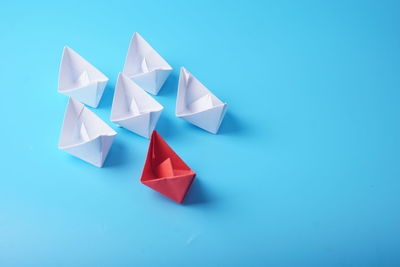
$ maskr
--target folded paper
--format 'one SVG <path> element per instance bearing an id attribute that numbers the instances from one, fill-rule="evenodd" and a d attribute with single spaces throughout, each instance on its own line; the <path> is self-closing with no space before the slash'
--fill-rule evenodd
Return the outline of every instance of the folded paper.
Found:
<path id="1" fill-rule="evenodd" d="M 157 95 L 162 86 L 172 71 L 172 67 L 137 33 L 134 34 L 131 40 L 126 59 L 123 72 L 126 75 L 141 87 L 148 92 Z"/>
<path id="2" fill-rule="evenodd" d="M 179 203 L 182 203 L 195 177 L 195 172 L 188 167 L 183 161 L 162 138 L 156 131 L 153 131 L 151 138 L 146 160 L 140 181 L 149 187 L 162 194 Z"/>
<path id="3" fill-rule="evenodd" d="M 149 138 L 156 125 L 162 111 L 163 107 L 140 87 L 126 76 L 120 72 L 114 94 L 113 102 L 111 112 L 111 121 L 112 121 L 125 128 L 146 138 Z"/>
<path id="4" fill-rule="evenodd" d="M 182 67 L 180 73 L 176 106 L 176 116 L 181 118 L 205 130 L 215 134 L 217 133 L 227 109 L 227 104 L 221 101 L 190 73 L 186 69 Z"/>
<path id="5" fill-rule="evenodd" d="M 74 99 L 70 98 L 68 104 L 65 114 L 59 144 L 59 148 L 77 157 L 98 167 L 102 167 L 113 142 L 114 138 L 117 133 L 85 106 Z"/>
<path id="6" fill-rule="evenodd" d="M 58 86 L 58 91 L 83 103 L 95 108 L 97 107 L 103 94 L 106 85 L 108 81 L 108 78 L 76 52 L 66 46 L 64 48 L 60 68 Z"/>

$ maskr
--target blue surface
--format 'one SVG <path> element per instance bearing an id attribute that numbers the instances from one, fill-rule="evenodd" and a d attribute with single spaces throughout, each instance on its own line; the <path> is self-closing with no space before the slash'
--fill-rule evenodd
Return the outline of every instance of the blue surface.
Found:
<path id="1" fill-rule="evenodd" d="M 400 266 L 400 123 L 399 119 L 400 75 L 400 1 L 331 1 L 217 2 L 211 1 L 105 1 L 89 4 L 82 1 L 2 3 L 0 9 L 0 71 L 2 90 L 0 101 L 1 122 L 0 189 L 0 266 L 365 266 Z M 149 141 L 121 128 L 104 167 L 99 169 L 58 150 L 57 145 L 67 98 L 57 92 L 58 71 L 63 45 L 69 45 L 108 76 L 110 81 L 96 113 L 115 128 L 109 120 L 111 101 L 118 72 L 122 70 L 131 34 L 137 30 L 175 69 L 156 99 L 166 108 L 156 129 L 198 175 L 184 205 L 176 204 L 138 182 Z M 174 116 L 175 98 L 180 66 L 185 66 L 218 96 L 230 105 L 219 135 L 213 135 L 192 126 Z"/>

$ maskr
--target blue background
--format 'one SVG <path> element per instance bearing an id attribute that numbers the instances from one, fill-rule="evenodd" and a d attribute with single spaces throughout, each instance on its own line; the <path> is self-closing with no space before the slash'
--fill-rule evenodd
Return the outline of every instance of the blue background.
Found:
<path id="1" fill-rule="evenodd" d="M 400 157 L 400 90 L 400 1 L 205 1 L 66 1 L 26 2 L 2 1 L 0 9 L 1 144 L 0 167 L 0 266 L 400 266 Z M 198 175 L 184 205 L 176 204 L 139 183 L 149 141 L 121 128 L 103 169 L 99 169 L 58 150 L 57 145 L 67 98 L 57 92 L 58 71 L 63 45 L 70 46 L 107 75 L 110 81 L 96 114 L 116 128 L 109 120 L 112 97 L 117 75 L 122 69 L 130 38 L 137 30 L 175 69 L 156 99 L 166 107 L 156 129 Z M 179 68 L 185 66 L 230 107 L 218 135 L 209 134 L 175 117 L 174 111 Z"/>

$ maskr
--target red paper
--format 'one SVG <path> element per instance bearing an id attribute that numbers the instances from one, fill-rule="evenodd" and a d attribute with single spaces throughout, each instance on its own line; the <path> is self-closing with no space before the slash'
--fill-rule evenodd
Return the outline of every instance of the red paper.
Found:
<path id="1" fill-rule="evenodd" d="M 184 162 L 171 148 L 156 131 L 153 131 L 151 137 L 149 148 L 145 164 L 140 181 L 149 187 L 164 195 L 181 204 L 195 177 L 195 172 L 188 167 Z"/>

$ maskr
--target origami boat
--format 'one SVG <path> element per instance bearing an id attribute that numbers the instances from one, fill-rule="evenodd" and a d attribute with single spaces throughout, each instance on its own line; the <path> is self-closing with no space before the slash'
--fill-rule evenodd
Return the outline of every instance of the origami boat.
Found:
<path id="1" fill-rule="evenodd" d="M 181 118 L 205 130 L 215 134 L 217 133 L 227 110 L 227 104 L 223 102 L 219 99 L 211 92 L 198 80 L 182 66 L 180 73 L 176 106 L 176 116 Z"/>
<path id="2" fill-rule="evenodd" d="M 81 159 L 98 167 L 102 167 L 113 142 L 114 138 L 117 133 L 91 111 L 82 104 L 70 97 L 65 114 L 59 144 L 59 148 Z"/>
<path id="3" fill-rule="evenodd" d="M 114 94 L 113 102 L 111 112 L 111 121 L 112 121 L 125 128 L 146 138 L 149 138 L 157 123 L 164 106 L 160 105 L 160 104 L 126 76 L 120 72 Z"/>
<path id="4" fill-rule="evenodd" d="M 188 167 L 184 162 L 171 148 L 156 131 L 153 131 L 151 138 L 146 160 L 140 181 L 149 187 L 162 194 L 179 203 L 182 203 L 195 177 L 195 172 Z"/>
<path id="5" fill-rule="evenodd" d="M 172 67 L 137 33 L 134 33 L 130 43 L 124 67 L 123 72 L 126 75 L 141 87 L 148 92 L 157 95 L 162 86 L 172 71 Z"/>
<path id="6" fill-rule="evenodd" d="M 64 94 L 92 107 L 96 108 L 98 105 L 102 96 L 106 85 L 108 81 L 107 77 L 77 53 L 65 45 L 63 52 L 59 75 L 58 86 L 58 92 Z"/>

